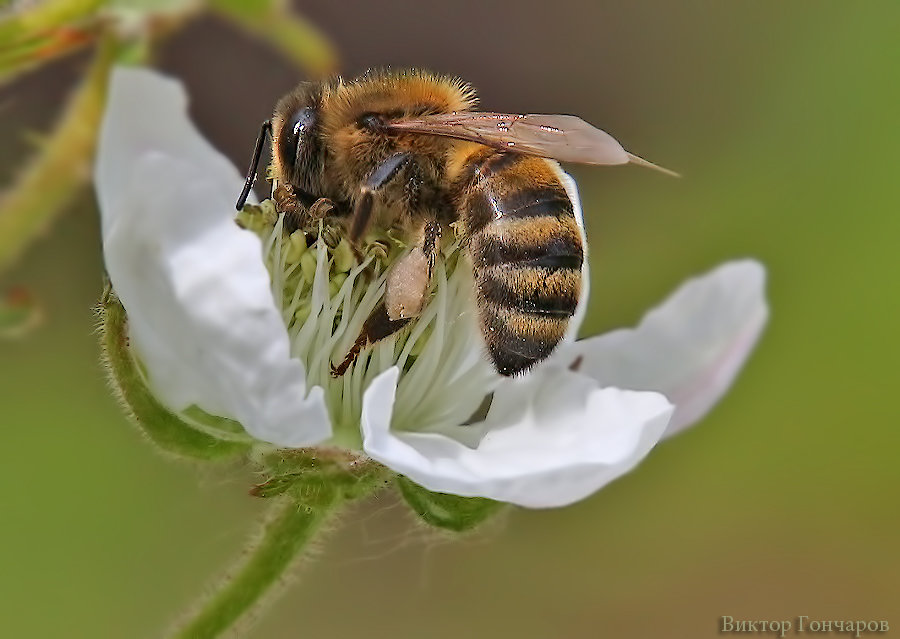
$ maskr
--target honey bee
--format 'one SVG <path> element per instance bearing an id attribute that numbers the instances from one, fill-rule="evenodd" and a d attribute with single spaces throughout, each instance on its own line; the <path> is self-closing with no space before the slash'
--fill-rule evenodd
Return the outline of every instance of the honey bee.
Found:
<path id="1" fill-rule="evenodd" d="M 422 310 L 443 229 L 453 223 L 472 262 L 479 323 L 494 368 L 504 377 L 522 373 L 549 356 L 564 335 L 580 298 L 585 249 L 572 201 L 555 160 L 602 165 L 633 163 L 672 173 L 625 151 L 613 137 L 572 115 L 510 114 L 473 111 L 477 98 L 472 87 L 460 79 L 418 70 L 392 71 L 370 72 L 352 81 L 339 79 L 301 84 L 277 103 L 272 119 L 263 122 L 237 208 L 241 210 L 253 185 L 265 139 L 271 137 L 273 194 L 277 209 L 298 228 L 322 217 L 338 218 L 345 224 L 348 239 L 356 247 L 371 227 L 400 228 L 414 248 L 391 268 L 383 301 L 373 312 L 346 358 L 332 369 L 333 376 L 343 375 L 363 348 L 399 330 Z"/>

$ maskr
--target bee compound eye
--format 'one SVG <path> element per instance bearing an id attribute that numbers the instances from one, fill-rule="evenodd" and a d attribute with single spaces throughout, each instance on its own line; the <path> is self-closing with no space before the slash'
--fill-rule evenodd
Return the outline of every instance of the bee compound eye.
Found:
<path id="1" fill-rule="evenodd" d="M 304 107 L 295 111 L 290 120 L 289 131 L 295 138 L 300 138 L 309 133 L 316 123 L 316 110 L 312 107 Z"/>
<path id="2" fill-rule="evenodd" d="M 315 107 L 307 106 L 296 110 L 291 115 L 282 131 L 279 150 L 284 161 L 291 165 L 295 162 L 302 146 L 311 144 L 314 137 L 314 130 L 317 120 L 317 112 Z"/>

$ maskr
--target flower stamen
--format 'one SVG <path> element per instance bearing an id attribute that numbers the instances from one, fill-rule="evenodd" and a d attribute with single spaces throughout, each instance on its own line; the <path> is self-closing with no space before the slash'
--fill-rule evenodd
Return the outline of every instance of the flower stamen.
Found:
<path id="1" fill-rule="evenodd" d="M 270 272 L 274 300 L 281 313 L 289 336 L 292 356 L 304 362 L 308 386 L 323 386 L 336 440 L 358 444 L 363 393 L 375 377 L 394 365 L 401 371 L 395 408 L 397 429 L 420 430 L 446 423 L 461 423 L 475 412 L 499 378 L 484 357 L 476 325 L 471 268 L 459 268 L 466 261 L 458 241 L 449 244 L 435 262 L 428 299 L 421 313 L 402 329 L 371 345 L 364 337 L 364 325 L 384 298 L 388 272 L 392 266 L 412 249 L 389 231 L 375 231 L 366 238 L 360 251 L 363 261 L 358 264 L 357 255 L 344 235 L 343 227 L 318 222 L 317 228 L 288 231 L 270 199 L 259 205 L 247 205 L 238 216 L 238 224 L 262 237 L 264 262 Z M 360 351 L 344 373 L 334 377 L 335 364 L 343 362 L 354 349 Z"/>

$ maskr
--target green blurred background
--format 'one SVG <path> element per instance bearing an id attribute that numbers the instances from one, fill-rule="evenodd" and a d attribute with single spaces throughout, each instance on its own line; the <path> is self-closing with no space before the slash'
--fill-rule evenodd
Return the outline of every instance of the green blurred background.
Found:
<path id="1" fill-rule="evenodd" d="M 723 614 L 742 619 L 886 619 L 900 633 L 900 554 L 898 365 L 900 209 L 900 3 L 835 1 L 527 2 L 500 4 L 317 1 L 298 5 L 337 45 L 347 75 L 378 65 L 423 66 L 463 76 L 478 87 L 487 110 L 576 113 L 616 135 L 630 150 L 685 174 L 681 181 L 633 168 L 571 168 L 581 187 L 592 252 L 592 299 L 585 335 L 630 324 L 685 278 L 730 258 L 755 255 L 768 266 L 772 315 L 765 337 L 731 393 L 700 426 L 659 447 L 636 471 L 576 506 L 552 511 L 517 511 L 462 543 L 419 529 L 397 501 L 386 494 L 349 512 L 300 579 L 247 638 L 352 637 L 435 638 L 713 637 Z M 0 637 L 154 638 L 238 552 L 264 507 L 245 493 L 253 478 L 246 470 L 198 468 L 165 460 L 140 440 L 111 399 L 98 363 L 91 308 L 100 293 L 101 266 L 94 198 L 89 192 L 2 282 L 29 286 L 45 305 L 48 321 L 25 340 L 0 343 L 0 518 Z M 189 84 L 198 125 L 242 168 L 261 119 L 301 75 L 271 50 L 219 21 L 204 18 L 172 40 L 160 65 Z M 0 183 L 8 182 L 28 148 L 24 133 L 45 129 L 87 60 L 81 56 L 6 86 L 0 95 Z"/>

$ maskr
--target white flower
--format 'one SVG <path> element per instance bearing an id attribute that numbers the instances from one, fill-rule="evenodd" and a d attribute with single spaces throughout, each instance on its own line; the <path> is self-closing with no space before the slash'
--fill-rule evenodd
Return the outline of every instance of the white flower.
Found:
<path id="1" fill-rule="evenodd" d="M 358 450 L 430 490 L 467 496 L 480 496 L 530 507 L 561 506 L 585 497 L 635 466 L 662 437 L 700 419 L 728 388 L 756 341 L 767 319 L 763 268 L 754 261 L 731 262 L 683 286 L 635 328 L 576 342 L 570 339 L 549 359 L 523 378 L 501 379 L 488 362 L 474 318 L 471 275 L 458 251 L 447 250 L 437 266 L 432 298 L 412 327 L 365 350 L 344 377 L 332 379 L 329 367 L 345 355 L 383 290 L 384 270 L 377 262 L 357 265 L 320 239 L 308 248 L 302 238 L 285 236 L 279 219 L 254 233 L 235 224 L 233 203 L 243 181 L 237 170 L 199 135 L 186 117 L 186 98 L 179 84 L 148 70 L 119 69 L 114 72 L 100 139 L 95 179 L 102 216 L 103 245 L 109 277 L 129 316 L 130 337 L 156 395 L 178 412 L 192 406 L 239 421 L 253 437 L 283 447 L 337 445 Z M 579 213 L 574 181 L 562 174 Z M 493 399 L 485 417 L 473 418 L 490 395 Z M 580 322 L 581 311 L 570 328 L 573 336 Z"/>

